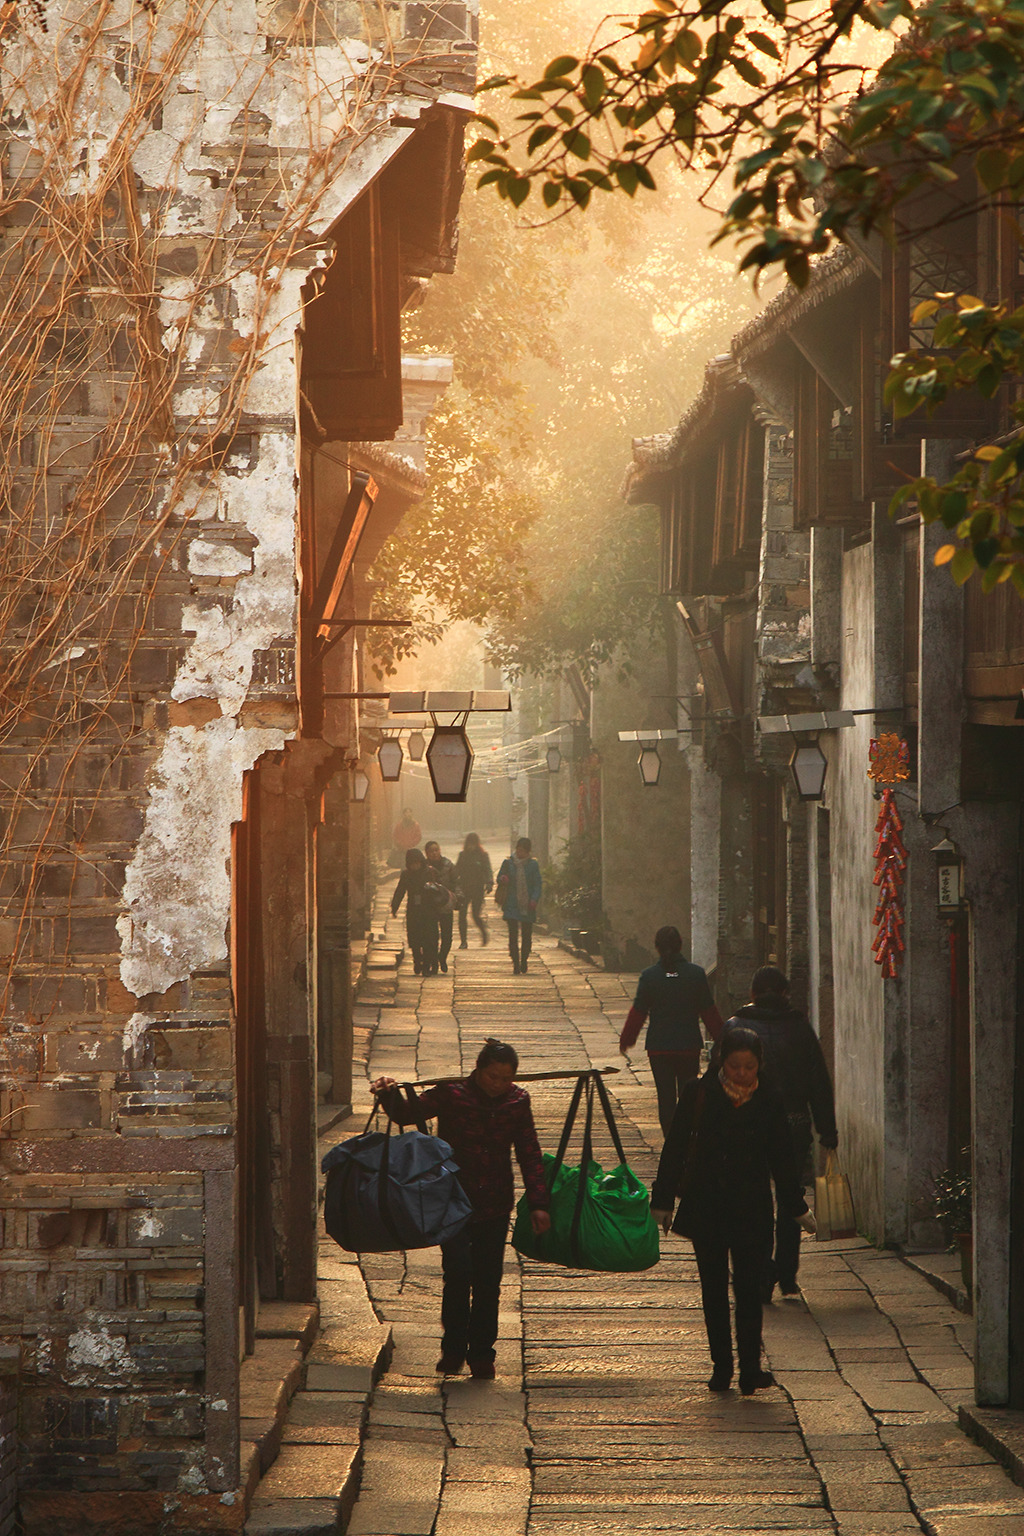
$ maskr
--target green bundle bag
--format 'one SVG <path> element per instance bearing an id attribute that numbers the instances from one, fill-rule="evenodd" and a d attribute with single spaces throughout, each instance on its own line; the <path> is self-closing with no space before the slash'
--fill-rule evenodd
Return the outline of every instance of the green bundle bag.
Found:
<path id="1" fill-rule="evenodd" d="M 578 1078 L 556 1155 L 543 1155 L 550 1196 L 551 1231 L 534 1235 L 525 1196 L 519 1201 L 512 1239 L 514 1247 L 526 1257 L 579 1269 L 616 1272 L 635 1272 L 651 1268 L 660 1258 L 659 1230 L 651 1214 L 647 1190 L 628 1167 L 604 1084 L 599 1074 L 587 1073 Z M 593 1112 L 595 1095 L 600 1099 L 618 1160 L 617 1167 L 606 1173 L 592 1158 Z M 584 1091 L 587 1099 L 581 1162 L 579 1167 L 565 1166 L 564 1158 Z"/>

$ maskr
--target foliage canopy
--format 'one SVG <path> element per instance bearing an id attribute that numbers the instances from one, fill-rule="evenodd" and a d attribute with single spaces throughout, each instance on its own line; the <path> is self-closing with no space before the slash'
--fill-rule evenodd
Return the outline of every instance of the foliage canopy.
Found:
<path id="1" fill-rule="evenodd" d="M 468 154 L 482 169 L 479 185 L 491 184 L 516 208 L 536 189 L 551 214 L 588 206 L 597 192 L 654 190 L 654 165 L 669 157 L 705 176 L 705 200 L 719 202 L 716 240 L 737 242 L 740 268 L 760 275 L 779 268 L 798 286 L 809 281 L 812 261 L 837 241 L 852 241 L 879 232 L 894 241 L 906 232 L 908 200 L 925 188 L 952 185 L 972 171 L 978 204 L 993 202 L 1017 225 L 1024 184 L 1024 0 L 840 0 L 809 6 L 762 0 L 759 14 L 740 0 L 656 0 L 634 22 L 610 34 L 604 28 L 581 55 L 559 54 L 532 81 L 496 74 L 481 89 L 506 91 L 521 110 L 505 132 L 498 117 L 480 115 L 482 133 Z M 943 519 L 954 541 L 941 552 L 959 581 L 980 567 L 987 585 L 1010 578 L 1024 595 L 1024 432 L 993 456 L 987 447 L 947 485 L 923 479 L 899 495 L 916 497 L 926 520 Z M 946 294 L 935 302 L 949 305 L 935 353 L 918 351 L 895 357 L 886 392 L 898 415 L 935 407 L 951 391 L 973 387 L 988 396 L 1024 370 L 1024 312 L 986 306 L 972 295 Z M 897 45 L 877 70 L 861 60 L 870 31 Z"/>

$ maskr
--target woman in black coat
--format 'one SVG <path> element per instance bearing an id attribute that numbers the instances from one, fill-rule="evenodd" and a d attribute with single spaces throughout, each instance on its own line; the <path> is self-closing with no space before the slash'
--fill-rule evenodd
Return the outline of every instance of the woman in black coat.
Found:
<path id="1" fill-rule="evenodd" d="M 415 975 L 434 976 L 438 973 L 439 911 L 446 899 L 446 892 L 435 879 L 423 853 L 417 847 L 406 851 L 404 867 L 391 901 L 391 914 L 396 916 L 402 900 L 407 897 L 406 928 L 409 947 L 413 957 Z"/>
<path id="2" fill-rule="evenodd" d="M 763 1049 L 758 1035 L 746 1028 L 731 1028 L 720 1038 L 718 1065 L 685 1086 L 663 1150 L 651 1201 L 653 1214 L 663 1227 L 692 1238 L 701 1284 L 703 1310 L 713 1368 L 709 1390 L 727 1391 L 734 1375 L 728 1287 L 730 1256 L 732 1263 L 739 1384 L 743 1395 L 774 1384 L 773 1376 L 762 1370 L 762 1272 L 773 1234 L 772 1179 L 780 1207 L 796 1219 L 807 1214 L 782 1098 L 770 1087 L 758 1081 Z M 681 1202 L 673 1224 L 671 1215 L 678 1194 Z"/>

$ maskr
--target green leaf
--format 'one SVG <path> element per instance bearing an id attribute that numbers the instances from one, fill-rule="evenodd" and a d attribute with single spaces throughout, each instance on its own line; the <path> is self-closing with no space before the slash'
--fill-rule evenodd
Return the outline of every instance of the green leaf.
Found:
<path id="1" fill-rule="evenodd" d="M 578 129 L 572 129 L 562 134 L 562 139 L 568 152 L 581 160 L 589 159 L 591 152 L 591 142 L 588 136 Z"/>
<path id="2" fill-rule="evenodd" d="M 759 31 L 748 31 L 747 40 L 762 53 L 777 61 L 782 58 L 775 42 L 767 35 Z"/>
<path id="3" fill-rule="evenodd" d="M 579 207 L 584 208 L 588 205 L 591 195 L 591 188 L 589 184 L 580 178 L 571 178 L 566 183 L 571 196 Z"/>
<path id="4" fill-rule="evenodd" d="M 508 183 L 506 194 L 509 200 L 517 208 L 524 203 L 529 194 L 531 185 L 529 178 L 523 177 L 512 178 Z"/>
<path id="5" fill-rule="evenodd" d="M 655 179 L 645 164 L 636 163 L 635 168 L 637 177 L 640 184 L 649 190 L 655 190 L 656 186 Z"/>
<path id="6" fill-rule="evenodd" d="M 467 165 L 478 160 L 488 158 L 493 152 L 496 146 L 492 140 L 480 139 L 474 142 L 468 150 L 466 156 Z"/>
<path id="7" fill-rule="evenodd" d="M 527 155 L 531 156 L 543 145 L 556 135 L 558 130 L 550 124 L 541 124 L 531 133 L 527 143 Z"/>
<path id="8" fill-rule="evenodd" d="M 735 56 L 731 62 L 737 74 L 748 84 L 754 87 L 761 87 L 765 82 L 765 76 L 750 60 L 740 56 Z"/>
<path id="9" fill-rule="evenodd" d="M 499 74 L 490 77 L 485 81 L 477 86 L 475 90 L 475 94 L 479 94 L 486 91 L 505 87 L 511 83 L 511 77 Z"/>
<path id="10" fill-rule="evenodd" d="M 603 97 L 606 86 L 606 77 L 599 65 L 591 63 L 586 66 L 582 72 L 581 81 L 584 98 L 590 111 L 596 112 Z"/>
<path id="11" fill-rule="evenodd" d="M 471 120 L 479 123 L 483 126 L 488 129 L 496 136 L 500 136 L 501 131 L 499 125 L 494 119 L 479 113 L 474 113 Z"/>
<path id="12" fill-rule="evenodd" d="M 950 573 L 957 585 L 963 586 L 976 567 L 973 549 L 969 546 L 964 546 L 959 549 L 949 564 Z"/>
<path id="13" fill-rule="evenodd" d="M 698 34 L 688 28 L 677 33 L 674 46 L 676 53 L 681 62 L 687 65 L 694 65 L 701 56 L 703 49 L 702 41 Z"/>
<path id="14" fill-rule="evenodd" d="M 983 570 L 987 570 L 999 552 L 1000 548 L 999 540 L 995 538 L 986 538 L 976 542 L 973 547 L 973 555 L 978 566 Z"/>
<path id="15" fill-rule="evenodd" d="M 548 80 L 567 75 L 576 69 L 579 63 L 578 59 L 572 56 L 566 55 L 557 57 L 548 63 L 544 71 L 544 79 Z"/>
<path id="16" fill-rule="evenodd" d="M 614 173 L 620 187 L 628 196 L 633 197 L 639 184 L 638 168 L 633 164 L 617 164 L 614 169 Z"/>
<path id="17" fill-rule="evenodd" d="M 561 184 L 547 180 L 542 187 L 542 199 L 546 207 L 550 208 L 555 206 L 560 199 L 562 191 Z"/>

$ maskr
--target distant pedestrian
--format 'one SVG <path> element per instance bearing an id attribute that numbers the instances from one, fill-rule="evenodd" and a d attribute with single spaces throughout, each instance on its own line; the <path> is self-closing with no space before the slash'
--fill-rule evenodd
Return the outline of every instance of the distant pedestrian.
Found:
<path id="1" fill-rule="evenodd" d="M 834 1150 L 838 1144 L 833 1088 L 820 1042 L 806 1015 L 791 1005 L 789 980 L 779 968 L 767 965 L 755 972 L 751 985 L 751 1003 L 742 1007 L 726 1027 L 741 1026 L 754 1030 L 762 1041 L 764 1057 L 763 1079 L 780 1093 L 787 1113 L 798 1169 L 802 1176 L 812 1144 L 812 1121 L 822 1146 Z M 768 1256 L 763 1282 L 763 1299 L 770 1302 L 775 1283 L 783 1295 L 797 1295 L 801 1228 L 779 1203 L 776 1218 L 774 1256 Z"/>
<path id="2" fill-rule="evenodd" d="M 455 864 L 458 894 L 460 949 L 468 949 L 468 919 L 470 912 L 485 946 L 489 941 L 489 931 L 483 912 L 484 897 L 493 889 L 494 879 L 490 860 L 477 833 L 471 831 L 465 838 L 464 846 Z"/>
<path id="3" fill-rule="evenodd" d="M 740 1391 L 745 1395 L 774 1385 L 774 1378 L 762 1369 L 762 1268 L 772 1229 L 772 1179 L 778 1202 L 793 1220 L 807 1213 L 781 1096 L 758 1078 L 763 1054 L 760 1036 L 747 1028 L 726 1028 L 718 1044 L 719 1067 L 711 1066 L 701 1079 L 685 1084 L 662 1154 L 650 1203 L 656 1221 L 692 1239 L 700 1279 L 703 1311 L 713 1369 L 708 1385 L 711 1391 L 727 1391 L 734 1373 L 729 1298 L 729 1267 L 731 1258 Z M 671 1218 L 678 1192 L 680 1202 L 674 1223 Z"/>
<path id="4" fill-rule="evenodd" d="M 406 898 L 406 933 L 413 960 L 415 974 L 428 976 L 437 974 L 439 932 L 438 913 L 443 897 L 443 890 L 432 877 L 424 855 L 419 849 L 412 848 L 405 854 L 405 868 L 398 881 L 391 903 L 392 916 L 397 915 L 402 899 Z"/>
<path id="5" fill-rule="evenodd" d="M 493 1379 L 501 1281 L 510 1214 L 514 1201 L 511 1153 L 515 1151 L 525 1187 L 534 1233 L 550 1230 L 549 1195 L 528 1092 L 513 1085 L 519 1058 L 513 1046 L 488 1038 L 468 1079 L 444 1082 L 417 1094 L 415 1111 L 400 1094 L 391 1093 L 385 1102 L 391 1113 L 405 1124 L 416 1113 L 437 1119 L 437 1135 L 451 1145 L 460 1180 L 473 1206 L 473 1219 L 458 1235 L 441 1245 L 443 1282 L 441 1352 L 436 1369 L 445 1374 L 458 1374 L 467 1361 L 475 1378 Z M 396 1087 L 394 1079 L 383 1077 L 372 1084 L 374 1091 L 384 1094 Z"/>
<path id="6" fill-rule="evenodd" d="M 418 846 L 422 838 L 422 829 L 411 809 L 407 807 L 403 810 L 401 818 L 393 829 L 393 844 L 404 852 Z"/>
<path id="7" fill-rule="evenodd" d="M 500 866 L 497 882 L 496 899 L 508 926 L 509 950 L 515 974 L 526 974 L 528 961 L 532 948 L 532 931 L 542 891 L 542 879 L 538 861 L 532 857 L 532 844 L 530 838 L 522 837 L 517 842 L 514 856 L 507 857 Z"/>
<path id="8" fill-rule="evenodd" d="M 425 844 L 424 851 L 431 877 L 443 891 L 443 898 L 438 898 L 439 946 L 438 959 L 441 972 L 448 973 L 447 961 L 452 945 L 456 890 L 455 866 L 452 861 L 443 854 L 437 841 L 432 840 Z"/>
<path id="9" fill-rule="evenodd" d="M 685 1084 L 698 1076 L 703 1041 L 698 1020 L 702 1020 L 716 1041 L 724 1028 L 721 1015 L 713 1000 L 705 970 L 682 956 L 682 938 L 676 927 L 666 926 L 659 929 L 653 940 L 660 959 L 641 973 L 633 1005 L 620 1035 L 619 1050 L 624 1056 L 636 1042 L 643 1024 L 648 1021 L 646 1047 L 657 1093 L 659 1121 L 663 1136 L 667 1136 L 679 1097 Z"/>

